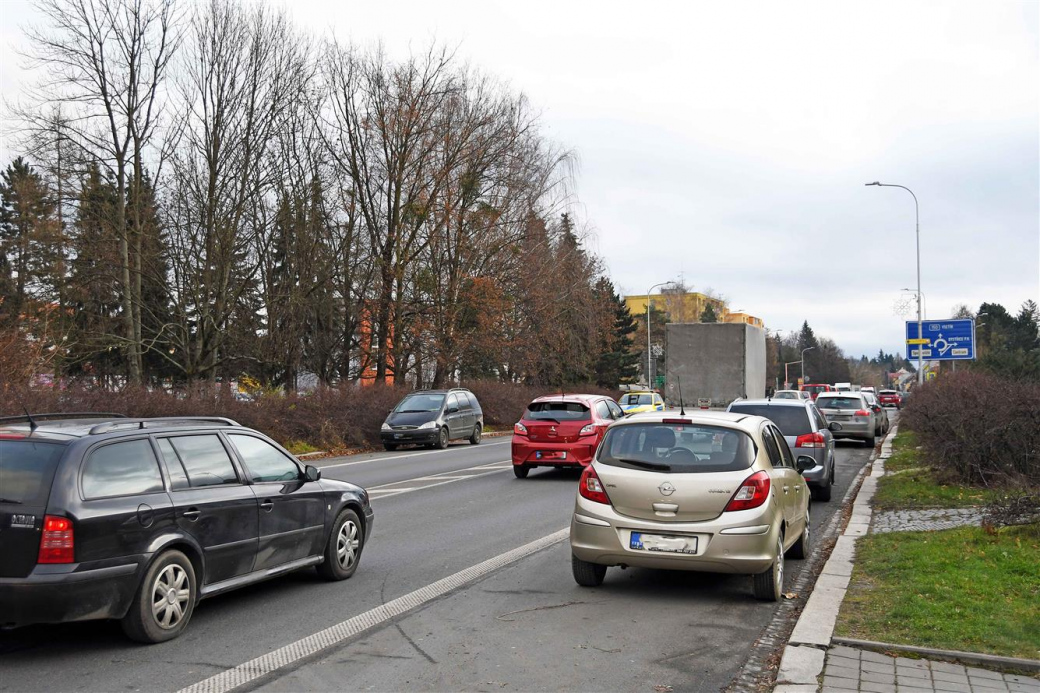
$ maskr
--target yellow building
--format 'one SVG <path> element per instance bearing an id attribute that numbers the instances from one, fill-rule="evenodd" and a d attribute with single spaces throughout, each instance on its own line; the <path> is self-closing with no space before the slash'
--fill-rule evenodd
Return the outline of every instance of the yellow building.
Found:
<path id="1" fill-rule="evenodd" d="M 698 292 L 672 293 L 665 292 L 651 297 L 654 309 L 666 312 L 671 323 L 698 323 L 706 306 L 710 303 L 714 306 L 720 322 L 749 324 L 763 328 L 763 321 L 759 318 L 743 312 L 729 312 L 721 299 L 713 298 Z M 625 296 L 625 302 L 634 317 L 646 316 L 648 296 L 644 295 Z"/>

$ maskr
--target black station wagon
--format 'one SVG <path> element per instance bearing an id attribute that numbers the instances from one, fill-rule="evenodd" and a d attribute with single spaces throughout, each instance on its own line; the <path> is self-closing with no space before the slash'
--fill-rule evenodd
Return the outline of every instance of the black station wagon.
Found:
<path id="1" fill-rule="evenodd" d="M 264 435 L 222 417 L 129 419 L 109 414 L 76 414 L 0 418 L 0 627 L 97 619 L 120 619 L 126 635 L 141 642 L 162 642 L 176 637 L 185 629 L 198 600 L 312 565 L 327 580 L 351 578 L 372 531 L 373 515 L 366 490 L 343 481 L 323 480 L 317 467 L 301 465 L 294 457 Z"/>

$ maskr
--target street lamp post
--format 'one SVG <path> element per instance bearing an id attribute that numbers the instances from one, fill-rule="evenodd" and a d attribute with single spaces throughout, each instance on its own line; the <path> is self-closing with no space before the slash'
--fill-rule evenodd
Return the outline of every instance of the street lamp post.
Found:
<path id="1" fill-rule="evenodd" d="M 805 353 L 810 350 L 817 348 L 815 347 L 807 347 L 801 351 L 801 377 L 804 387 L 804 365 Z"/>
<path id="2" fill-rule="evenodd" d="M 919 292 L 911 288 L 903 288 L 902 291 L 904 291 L 916 294 L 917 301 L 921 302 L 923 298 L 924 311 L 924 316 L 927 320 L 927 297 L 923 292 Z"/>
<path id="3" fill-rule="evenodd" d="M 908 187 L 896 184 L 886 184 L 875 181 L 864 185 L 869 186 L 892 187 L 902 188 L 911 194 L 915 202 L 915 226 L 916 242 L 917 274 L 917 287 L 918 299 L 917 303 L 918 313 L 917 317 L 918 327 L 917 335 L 919 339 L 922 337 L 922 314 L 921 295 L 920 246 L 919 215 L 919 205 L 915 194 Z M 918 384 L 920 385 L 924 383 L 923 360 L 923 344 L 917 344 L 918 358 Z"/>
<path id="4" fill-rule="evenodd" d="M 647 373 L 647 383 L 648 389 L 653 389 L 653 384 L 651 378 L 651 361 L 652 357 L 651 348 L 651 307 L 652 303 L 651 294 L 654 289 L 663 286 L 674 283 L 673 281 L 666 281 L 654 285 L 647 291 L 647 317 L 646 321 L 647 339 L 647 358 L 648 362 Z"/>
<path id="5" fill-rule="evenodd" d="M 786 390 L 790 384 L 788 370 L 789 365 L 800 364 L 803 362 L 800 359 L 799 361 L 787 362 L 785 364 L 785 381 L 784 385 Z"/>

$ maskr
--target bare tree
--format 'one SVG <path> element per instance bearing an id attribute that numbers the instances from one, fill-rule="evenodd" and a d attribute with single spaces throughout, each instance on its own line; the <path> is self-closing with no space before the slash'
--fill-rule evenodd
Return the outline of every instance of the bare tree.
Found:
<path id="1" fill-rule="evenodd" d="M 126 204 L 117 205 L 115 211 L 119 240 L 123 321 L 129 380 L 134 383 L 142 381 L 141 282 L 141 236 L 130 236 L 126 207 L 135 218 L 140 216 L 141 183 L 147 151 L 162 122 L 162 95 L 168 67 L 177 43 L 174 0 L 38 0 L 35 7 L 47 20 L 44 26 L 27 31 L 33 49 L 29 55 L 33 65 L 42 68 L 44 77 L 32 93 L 29 106 L 17 111 L 29 132 L 52 129 L 56 121 L 61 124 L 61 139 L 72 144 L 84 160 L 96 159 L 112 172 L 122 196 L 126 194 L 128 181 L 134 181 Z M 67 111 L 67 120 L 53 121 L 48 105 L 62 105 Z"/>

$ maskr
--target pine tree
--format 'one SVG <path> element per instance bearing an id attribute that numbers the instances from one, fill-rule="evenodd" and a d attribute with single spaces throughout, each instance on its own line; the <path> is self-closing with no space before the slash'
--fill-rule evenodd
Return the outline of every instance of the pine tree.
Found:
<path id="1" fill-rule="evenodd" d="M 632 351 L 633 334 L 637 329 L 637 324 L 621 296 L 616 293 L 609 279 L 602 278 L 597 282 L 596 290 L 610 310 L 607 315 L 611 320 L 610 329 L 605 329 L 602 336 L 600 353 L 595 369 L 597 385 L 604 388 L 615 388 L 619 385 L 635 382 L 639 368 L 640 354 Z"/>
<path id="2" fill-rule="evenodd" d="M 30 301 L 36 299 L 45 302 L 56 300 L 59 286 L 64 279 L 56 275 L 55 268 L 59 267 L 57 237 L 57 222 L 54 216 L 56 204 L 40 174 L 22 158 L 18 156 L 0 176 L 0 255 L 8 268 L 6 273 L 11 282 L 3 294 L 4 312 L 15 317 L 27 309 Z"/>
<path id="3" fill-rule="evenodd" d="M 699 322 L 703 323 L 716 323 L 719 321 L 716 309 L 713 303 L 709 301 L 706 304 L 700 316 Z"/>

